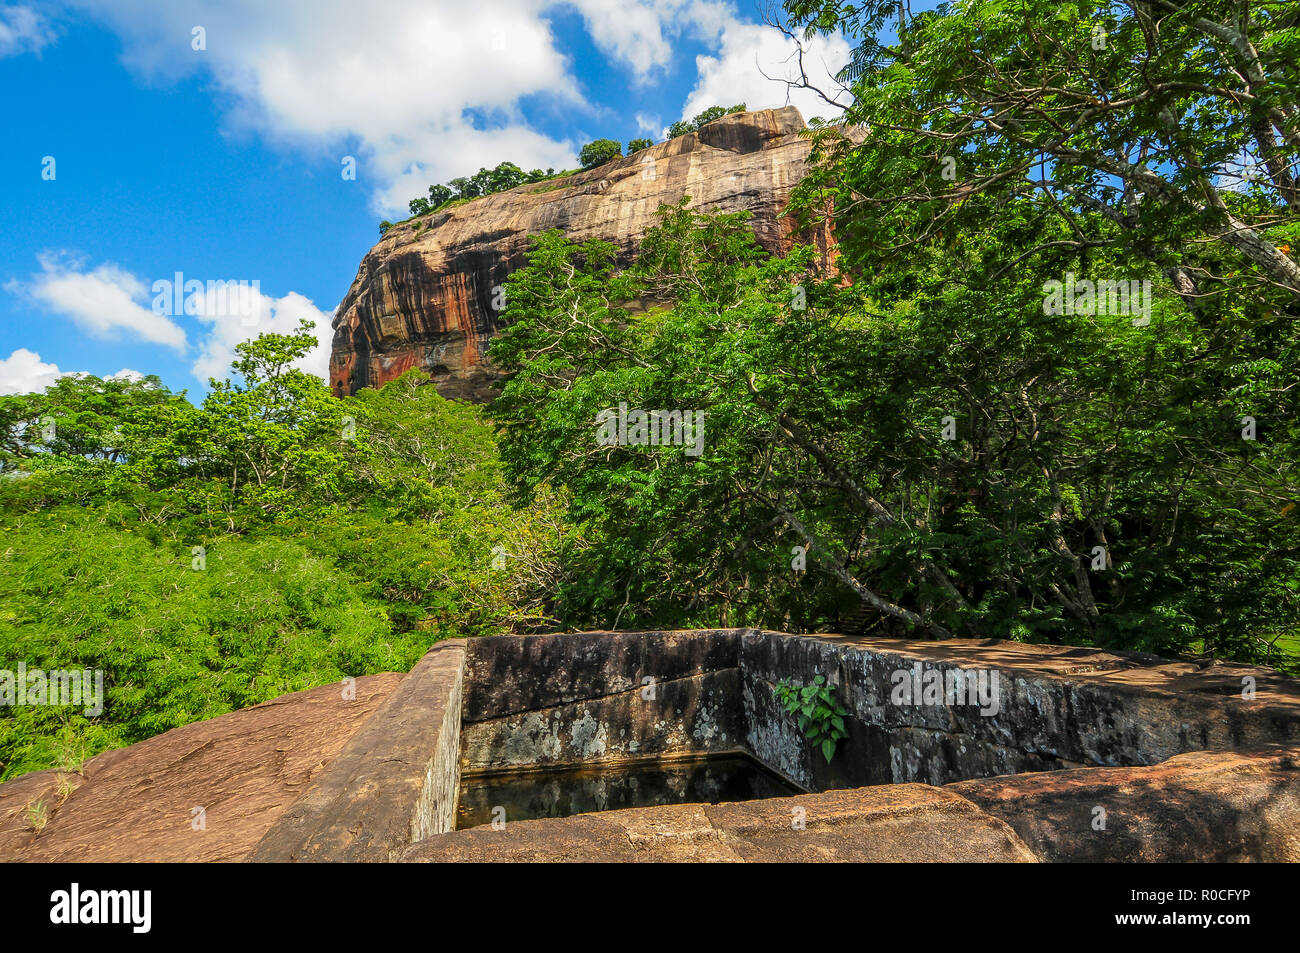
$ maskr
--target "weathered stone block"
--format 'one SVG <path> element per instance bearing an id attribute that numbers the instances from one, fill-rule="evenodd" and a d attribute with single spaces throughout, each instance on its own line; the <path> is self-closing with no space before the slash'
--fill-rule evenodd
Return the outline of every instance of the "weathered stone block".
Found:
<path id="1" fill-rule="evenodd" d="M 694 630 L 677 632 L 609 632 L 487 637 L 469 641 L 465 714 L 467 724 L 644 688 L 644 677 L 663 683 L 738 666 L 739 639 L 737 630 Z"/>
<path id="2" fill-rule="evenodd" d="M 247 859 L 257 861 L 385 861 L 395 859 L 409 843 L 453 828 L 459 781 L 459 739 L 465 647 L 464 639 L 435 644 L 316 780 L 265 835 Z"/>
<path id="3" fill-rule="evenodd" d="M 1181 862 L 1300 861 L 1300 749 L 1273 748 L 1250 752 L 1198 752 L 1175 756 L 1153 767 L 1092 768 L 964 781 L 944 789 L 962 795 L 991 815 L 1004 819 L 1041 858 L 1051 861 L 1096 862 L 1116 861 Z"/>
<path id="4" fill-rule="evenodd" d="M 462 770 L 467 772 L 494 768 L 581 765 L 595 764 L 648 756 L 729 751 L 743 746 L 737 669 L 731 668 L 654 684 L 654 698 L 642 697 L 646 689 L 637 682 L 635 687 L 570 703 L 465 724 L 462 731 Z"/>
<path id="5" fill-rule="evenodd" d="M 900 785 L 714 805 L 687 804 L 603 812 L 599 814 L 508 823 L 503 830 L 482 827 L 436 836 L 409 848 L 401 859 L 412 862 L 582 862 L 833 862 L 1036 861 L 1035 855 L 1004 821 L 983 812 L 966 799 L 941 789 L 918 785 Z"/>
<path id="6" fill-rule="evenodd" d="M 1300 687 L 1266 669 L 1221 663 L 1206 668 L 1134 653 L 1108 653 L 1091 649 L 973 640 L 930 643 L 824 635 L 794 636 L 753 631 L 743 634 L 740 653 L 749 742 L 757 755 L 801 784 L 815 789 L 889 781 L 943 784 L 967 778 L 1069 767 L 1075 764 L 1110 765 L 1155 764 L 1181 752 L 1249 747 L 1300 740 Z M 836 686 L 839 700 L 849 712 L 849 736 L 827 769 L 773 697 L 773 683 L 786 679 L 805 685 L 819 674 Z M 918 668 L 926 675 L 983 674 L 997 685 L 996 705 L 987 713 L 974 704 L 894 704 L 897 673 L 910 674 Z M 1240 696 L 1244 677 L 1254 680 L 1258 696 L 1250 701 Z"/>

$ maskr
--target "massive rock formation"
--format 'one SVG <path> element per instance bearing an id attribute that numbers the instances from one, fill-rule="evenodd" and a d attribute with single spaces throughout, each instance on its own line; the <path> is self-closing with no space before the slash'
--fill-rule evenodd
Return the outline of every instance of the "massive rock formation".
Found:
<path id="1" fill-rule="evenodd" d="M 601 239 L 617 246 L 621 261 L 628 261 L 646 230 L 657 222 L 657 207 L 691 196 L 693 208 L 729 212 L 748 210 L 759 242 L 772 253 L 783 254 L 792 242 L 793 222 L 784 212 L 792 188 L 805 174 L 811 142 L 798 134 L 807 127 L 797 109 L 787 108 L 730 115 L 689 134 L 569 177 L 526 185 L 394 225 L 366 255 L 334 321 L 330 381 L 337 394 L 349 394 L 364 386 L 379 386 L 414 367 L 427 371 L 445 396 L 485 400 L 495 376 L 484 355 L 497 326 L 493 289 L 525 261 L 530 236 L 559 227 L 574 241 Z M 821 231 L 804 237 L 829 250 L 829 235 Z"/>

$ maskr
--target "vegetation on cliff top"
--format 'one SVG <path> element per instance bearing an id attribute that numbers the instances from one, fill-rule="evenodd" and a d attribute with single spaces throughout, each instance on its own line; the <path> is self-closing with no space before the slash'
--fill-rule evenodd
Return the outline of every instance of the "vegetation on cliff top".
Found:
<path id="1" fill-rule="evenodd" d="M 514 163 L 506 161 L 490 170 L 482 167 L 474 176 L 454 178 L 450 183 L 429 185 L 427 198 L 418 196 L 409 203 L 410 217 L 418 217 L 483 196 L 509 190 L 524 184 L 540 182 L 573 174 L 573 170 L 557 172 L 553 169 L 524 171 Z M 604 138 L 585 144 L 580 151 L 579 162 L 582 169 L 595 168 L 623 155 L 622 148 L 617 141 Z M 691 120 L 678 122 L 669 127 L 668 138 L 674 138 L 695 131 L 702 126 L 726 115 L 745 111 L 746 105 L 742 103 L 730 107 L 712 106 L 698 114 Z M 637 138 L 628 143 L 627 154 L 631 155 L 654 144 L 651 139 Z M 386 220 L 380 223 L 380 233 L 384 234 L 395 224 Z"/>

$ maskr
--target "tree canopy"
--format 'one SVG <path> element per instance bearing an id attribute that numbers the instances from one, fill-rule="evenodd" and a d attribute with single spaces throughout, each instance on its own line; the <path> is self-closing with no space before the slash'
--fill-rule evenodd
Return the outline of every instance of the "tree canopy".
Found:
<path id="1" fill-rule="evenodd" d="M 407 671 L 431 643 L 446 636 L 552 627 L 561 549 L 583 545 L 552 498 L 521 508 L 510 505 L 491 429 L 477 407 L 444 400 L 415 371 L 379 389 L 340 399 L 319 379 L 294 366 L 317 341 L 306 324 L 293 334 L 267 334 L 238 346 L 233 372 L 196 405 L 157 381 L 65 377 L 42 393 L 0 397 L 0 606 L 0 657 L 25 660 L 29 669 L 90 669 L 104 672 L 105 708 L 99 715 L 53 706 L 15 706 L 0 723 L 0 778 L 50 766 L 76 771 L 84 759 L 102 750 L 290 692 L 383 671 Z"/>
<path id="2" fill-rule="evenodd" d="M 1265 661 L 1295 671 L 1300 650 L 1300 449 L 1294 177 L 1296 166 L 1295 14 L 1269 3 L 1240 18 L 1232 5 L 1154 3 L 1083 8 L 1028 1 L 968 3 L 913 16 L 898 4 L 789 3 L 796 27 L 846 33 L 859 44 L 842 78 L 853 98 L 844 121 L 816 131 L 813 172 L 795 193 L 801 222 L 834 221 L 835 260 L 806 245 L 769 260 L 741 219 L 667 207 L 632 270 L 614 269 L 611 249 L 547 236 L 509 286 L 509 326 L 492 351 L 512 373 L 494 413 L 503 426 L 502 454 L 517 491 L 552 484 L 567 492 L 572 517 L 593 528 L 572 607 L 589 626 L 758 625 L 809 630 L 859 627 L 908 635 L 995 637 Z M 621 423 L 633 412 L 703 412 L 704 452 L 599 436 L 615 407 Z M 647 311 L 627 307 L 634 300 L 665 303 Z"/>
<path id="3" fill-rule="evenodd" d="M 843 121 L 813 130 L 812 168 L 790 203 L 796 226 L 780 256 L 764 251 L 747 216 L 666 204 L 630 263 L 613 245 L 541 234 L 506 283 L 504 326 L 489 350 L 505 381 L 490 408 L 444 400 L 418 372 L 344 398 L 298 367 L 316 339 L 309 326 L 239 344 L 233 370 L 197 404 L 158 381 L 63 377 L 42 393 L 0 397 L 0 652 L 46 667 L 102 668 L 110 703 L 99 718 L 47 706 L 22 708 L 0 725 L 2 776 L 59 764 L 292 690 L 409 665 L 442 636 L 561 629 L 757 626 L 793 631 L 862 631 L 922 638 L 987 637 L 1260 662 L 1300 674 L 1300 227 L 1295 176 L 1300 168 L 1300 17 L 1295 4 L 1160 0 L 1087 4 L 978 0 L 916 14 L 896 0 L 788 0 L 791 29 L 844 33 L 855 49 L 840 79 L 851 102 Z M 505 164 L 430 189 L 424 211 L 552 175 Z M 679 136 L 740 107 L 710 109 L 669 131 Z"/>
<path id="4" fill-rule="evenodd" d="M 689 120 L 683 120 L 675 122 L 668 127 L 668 138 L 671 139 L 694 132 L 708 123 L 727 115 L 743 112 L 747 109 L 746 104 L 741 103 L 728 107 L 724 107 L 716 105 L 706 108 Z"/>
<path id="5" fill-rule="evenodd" d="M 598 139 L 583 146 L 579 154 L 579 163 L 585 169 L 594 168 L 622 155 L 621 146 L 618 142 L 610 139 Z"/>

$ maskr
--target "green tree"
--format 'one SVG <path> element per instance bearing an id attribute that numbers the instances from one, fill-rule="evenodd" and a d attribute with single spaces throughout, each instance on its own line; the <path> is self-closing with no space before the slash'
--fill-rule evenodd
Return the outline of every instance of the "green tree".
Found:
<path id="1" fill-rule="evenodd" d="M 1296 400 L 1286 368 L 1296 366 L 1300 285 L 1293 255 L 1300 224 L 1294 203 L 1300 105 L 1294 80 L 1297 21 L 1282 5 L 1122 3 L 1064 7 L 1043 3 L 975 3 L 917 14 L 892 1 L 856 5 L 797 0 L 786 8 L 806 29 L 843 32 L 858 42 L 843 76 L 854 98 L 844 122 L 868 127 L 865 137 L 824 129 L 816 139 L 817 170 L 801 188 L 797 204 L 805 216 L 834 215 L 842 266 L 881 307 L 934 309 L 956 300 L 1020 302 L 1020 329 L 1009 312 L 994 328 L 1009 338 L 1035 328 L 1042 349 L 1070 347 L 1049 362 L 1026 351 L 1019 368 L 990 348 L 981 367 L 912 365 L 911 373 L 950 380 L 972 412 L 969 483 L 976 499 L 1005 498 L 1006 464 L 1039 468 L 1045 496 L 1031 504 L 1051 520 L 1042 524 L 1043 572 L 1064 565 L 1074 576 L 1043 588 L 1051 603 L 1089 638 L 1164 651 L 1191 648 L 1241 657 L 1274 659 L 1275 642 L 1295 651 L 1295 465 L 1300 456 Z M 1048 287 L 1075 278 L 1153 280 L 1157 317 L 1136 333 L 1121 320 L 1100 340 L 1075 342 L 1088 326 L 1115 325 L 1113 314 L 1043 316 Z M 1122 537 L 1130 557 L 1093 574 L 1097 546 L 1112 558 Z M 1245 439 L 1258 419 L 1271 421 L 1267 436 Z M 985 372 L 999 367 L 1002 378 L 976 389 Z M 1010 435 L 1036 434 L 1027 447 Z"/>
<path id="2" fill-rule="evenodd" d="M 651 147 L 654 144 L 652 139 L 644 138 L 637 138 L 630 141 L 627 145 L 627 153 L 629 156 L 644 149 Z"/>
<path id="3" fill-rule="evenodd" d="M 123 420 L 149 411 L 159 405 L 184 401 L 185 393 L 174 393 L 163 387 L 158 377 L 103 379 L 89 375 L 69 375 L 58 379 L 41 394 L 0 395 L 0 470 L 20 466 L 48 456 L 68 456 L 117 461 L 129 451 L 120 426 Z"/>
<path id="4" fill-rule="evenodd" d="M 427 199 L 420 196 L 410 201 L 409 206 L 412 216 L 423 215 L 440 209 L 453 201 L 470 199 L 511 189 L 526 183 L 542 181 L 554 175 L 555 169 L 535 169 L 526 173 L 517 165 L 508 161 L 500 163 L 492 169 L 482 168 L 472 176 L 453 179 L 449 185 L 435 184 L 429 186 Z M 392 223 L 385 221 L 380 226 L 381 235 L 392 227 Z"/>
<path id="5" fill-rule="evenodd" d="M 621 146 L 618 142 L 610 139 L 598 139 L 583 146 L 579 155 L 579 162 L 583 169 L 590 169 L 602 165 L 622 155 Z"/>
<path id="6" fill-rule="evenodd" d="M 104 707 L 101 713 L 54 706 L 20 706 L 0 720 L 0 778 L 54 765 L 77 771 L 82 761 L 104 749 L 133 743 L 166 730 L 296 691 L 379 671 L 408 670 L 428 645 L 421 633 L 395 637 L 381 605 L 361 599 L 354 581 L 296 543 L 273 539 L 255 540 L 225 539 L 210 544 L 198 570 L 188 544 L 152 539 L 140 524 L 112 525 L 101 514 L 67 506 L 36 519 L 9 522 L 5 529 L 9 553 L 0 563 L 0 657 L 45 669 L 90 669 L 104 672 Z"/>
<path id="7" fill-rule="evenodd" d="M 490 425 L 476 406 L 444 400 L 417 372 L 355 397 L 339 398 L 294 366 L 316 342 L 306 324 L 293 334 L 268 334 L 239 346 L 234 381 L 212 382 L 212 394 L 198 408 L 152 381 L 67 380 L 45 393 L 0 400 L 15 439 L 0 484 L 0 530 L 7 543 L 0 571 L 0 656 L 44 667 L 104 670 L 108 704 L 100 715 L 56 707 L 25 707 L 0 723 L 0 776 L 58 765 L 72 771 L 96 752 L 288 692 L 375 672 L 408 669 L 431 642 L 443 637 L 555 628 L 554 596 L 570 573 L 567 552 L 581 553 L 584 541 L 564 519 L 562 502 L 543 493 L 530 507 L 511 507 Z M 66 423 L 65 433 L 30 446 L 32 412 Z"/>
<path id="8" fill-rule="evenodd" d="M 511 376 L 493 412 L 503 427 L 502 456 L 517 487 L 557 486 L 570 497 L 570 517 L 592 531 L 561 613 L 574 624 L 648 626 L 737 624 L 817 630 L 861 617 L 887 631 L 942 637 L 961 634 L 1218 655 L 1294 665 L 1300 571 L 1294 436 L 1279 357 L 1244 362 L 1229 379 L 1201 387 L 1186 371 L 1204 361 L 1211 339 L 1171 287 L 1156 293 L 1150 326 L 1135 325 L 1129 315 L 1044 315 L 1040 272 L 1028 270 L 986 289 L 954 282 L 1043 234 L 1033 216 L 1007 211 L 981 239 L 961 237 L 962 257 L 922 256 L 911 269 L 846 287 L 838 276 L 818 278 L 814 250 L 798 247 L 784 260 L 767 260 L 742 217 L 699 215 L 677 206 L 647 235 L 636 269 L 618 274 L 609 248 L 542 237 L 528 266 L 511 276 L 507 327 L 492 352 Z M 675 446 L 607 446 L 596 439 L 599 414 L 619 407 L 705 411 L 704 453 L 691 457 Z M 1276 426 L 1268 441 L 1241 441 L 1237 411 L 1244 396 L 1269 403 Z M 639 298 L 674 302 L 672 307 L 633 315 L 620 303 Z"/>
<path id="9" fill-rule="evenodd" d="M 456 199 L 471 199 L 477 197 L 481 194 L 478 190 L 478 184 L 470 178 L 464 177 L 458 177 L 450 181 L 449 186 L 455 190 Z"/>
<path id="10" fill-rule="evenodd" d="M 746 104 L 742 103 L 728 107 L 724 107 L 716 105 L 708 107 L 689 120 L 678 121 L 670 125 L 667 138 L 671 139 L 694 132 L 708 123 L 727 115 L 744 112 L 747 108 Z"/>
<path id="11" fill-rule="evenodd" d="M 1297 218 L 1300 111 L 1296 64 L 1300 46 L 1300 25 L 1291 6 L 1279 3 L 1107 2 L 1065 6 L 1041 0 L 1008 4 L 980 1 L 909 16 L 896 0 L 875 0 L 852 7 L 822 0 L 792 0 L 786 7 L 808 31 L 842 31 L 861 40 L 843 77 L 852 82 L 853 101 L 842 120 L 871 130 L 857 142 L 827 128 L 821 137 L 823 184 L 852 215 L 846 238 L 860 250 L 901 257 L 938 235 L 952 235 L 1010 201 L 1028 203 L 1041 219 L 1082 224 L 1065 235 L 1026 244 L 1003 268 L 1033 257 L 1106 247 L 1159 267 L 1192 308 L 1237 288 L 1289 308 L 1300 306 L 1300 269 L 1291 250 L 1300 247 Z M 876 32 L 896 19 L 902 28 L 895 43 L 878 40 Z M 1101 218 L 1106 228 L 1090 227 L 1090 218 Z"/>
<path id="12" fill-rule="evenodd" d="M 114 476 L 125 493 L 138 486 L 163 493 L 168 507 L 177 507 L 199 519 L 200 525 L 232 531 L 300 509 L 340 505 L 351 491 L 343 450 L 347 432 L 342 405 L 319 378 L 293 366 L 318 344 L 310 322 L 303 322 L 294 334 L 265 334 L 236 346 L 235 381 L 210 381 L 211 390 L 199 408 L 179 401 L 123 427 L 140 448 Z"/>
<path id="13" fill-rule="evenodd" d="M 520 167 L 510 162 L 502 162 L 487 173 L 487 186 L 484 194 L 510 190 L 527 182 L 527 175 Z"/>

